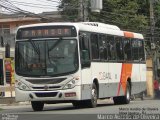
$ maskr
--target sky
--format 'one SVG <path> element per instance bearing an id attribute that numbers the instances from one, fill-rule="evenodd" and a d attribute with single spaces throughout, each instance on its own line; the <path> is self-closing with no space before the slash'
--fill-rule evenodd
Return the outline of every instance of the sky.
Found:
<path id="1" fill-rule="evenodd" d="M 55 6 L 59 5 L 58 1 L 60 0 L 10 0 L 10 2 L 11 2 L 16 6 L 22 9 L 30 12 L 39 13 L 51 11 L 57 11 L 57 7 Z"/>

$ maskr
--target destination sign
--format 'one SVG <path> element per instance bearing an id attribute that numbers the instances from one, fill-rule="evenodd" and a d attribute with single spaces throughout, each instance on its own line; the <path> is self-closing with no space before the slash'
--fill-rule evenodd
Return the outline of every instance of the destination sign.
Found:
<path id="1" fill-rule="evenodd" d="M 16 38 L 18 39 L 22 39 L 37 38 L 45 38 L 60 37 L 76 37 L 77 35 L 75 27 L 71 26 L 50 26 L 46 27 L 46 26 L 44 27 L 36 27 L 26 28 L 22 28 L 18 30 Z"/>

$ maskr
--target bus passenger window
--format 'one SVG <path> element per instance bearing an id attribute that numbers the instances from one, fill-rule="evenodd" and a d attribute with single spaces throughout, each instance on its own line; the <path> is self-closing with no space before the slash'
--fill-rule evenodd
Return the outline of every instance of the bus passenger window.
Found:
<path id="1" fill-rule="evenodd" d="M 139 46 L 140 44 L 139 50 L 138 54 L 139 52 L 139 60 L 144 61 L 145 59 L 144 46 L 144 42 L 141 40 L 139 40 Z"/>
<path id="2" fill-rule="evenodd" d="M 144 61 L 145 60 L 144 47 L 143 41 L 138 39 L 134 39 L 133 41 L 132 39 L 132 56 L 133 60 L 137 60 Z"/>
<path id="3" fill-rule="evenodd" d="M 104 35 L 99 35 L 99 47 L 100 59 L 103 60 L 107 60 L 108 55 L 107 54 L 107 48 L 106 44 L 105 37 Z"/>
<path id="4" fill-rule="evenodd" d="M 124 44 L 125 57 L 126 60 L 131 60 L 131 47 L 129 39 L 125 41 L 124 43 L 125 45 Z"/>
<path id="5" fill-rule="evenodd" d="M 98 40 L 98 35 L 96 34 L 91 34 L 91 45 L 92 55 L 92 59 L 99 59 L 99 53 Z"/>
<path id="6" fill-rule="evenodd" d="M 136 39 L 132 39 L 132 60 L 139 60 L 138 53 L 139 45 L 138 44 L 138 40 Z"/>
<path id="7" fill-rule="evenodd" d="M 107 37 L 108 43 L 107 47 L 108 45 L 108 52 L 109 60 L 116 60 L 116 54 L 115 45 L 114 36 L 109 36 Z"/>
<path id="8" fill-rule="evenodd" d="M 116 50 L 117 56 L 117 60 L 123 60 L 124 58 L 123 46 L 122 42 L 122 38 L 118 37 L 115 38 L 116 46 Z"/>

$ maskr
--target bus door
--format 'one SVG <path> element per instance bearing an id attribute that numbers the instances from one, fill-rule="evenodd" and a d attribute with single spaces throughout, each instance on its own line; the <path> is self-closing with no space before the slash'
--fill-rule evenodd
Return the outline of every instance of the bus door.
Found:
<path id="1" fill-rule="evenodd" d="M 89 34 L 85 32 L 80 32 L 79 38 L 80 50 L 81 67 L 81 95 L 82 99 L 81 97 L 82 100 L 87 99 L 91 99 L 91 79 L 92 81 L 91 76 L 91 70 L 90 66 L 91 66 L 90 56 L 89 41 Z"/>

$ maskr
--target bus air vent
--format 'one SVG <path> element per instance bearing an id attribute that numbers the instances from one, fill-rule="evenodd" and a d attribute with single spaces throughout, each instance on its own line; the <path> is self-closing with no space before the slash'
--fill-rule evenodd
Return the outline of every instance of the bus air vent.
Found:
<path id="1" fill-rule="evenodd" d="M 56 84 L 60 83 L 66 79 L 68 78 L 56 78 L 52 79 L 27 79 L 25 80 L 33 84 Z"/>
<path id="2" fill-rule="evenodd" d="M 38 97 L 55 97 L 57 94 L 57 92 L 51 92 L 47 93 L 45 92 L 43 93 L 36 93 L 34 94 Z"/>

